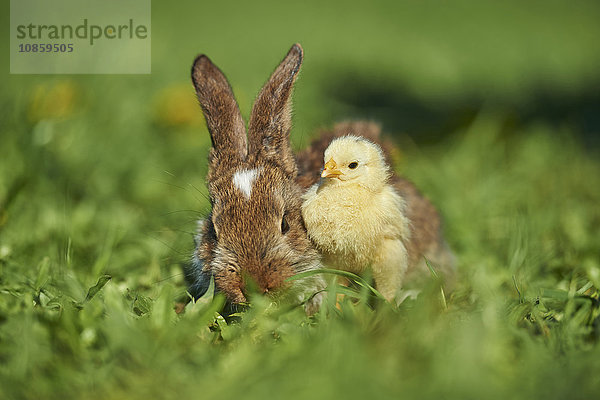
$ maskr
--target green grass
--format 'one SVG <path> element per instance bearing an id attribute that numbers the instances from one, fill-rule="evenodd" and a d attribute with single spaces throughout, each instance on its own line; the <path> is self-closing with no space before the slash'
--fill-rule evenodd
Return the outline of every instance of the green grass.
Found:
<path id="1" fill-rule="evenodd" d="M 308 3 L 307 7 L 277 6 L 272 15 L 296 14 L 297 22 L 269 18 L 263 4 L 226 19 L 229 5 L 171 9 L 156 3 L 153 9 L 153 74 L 149 76 L 7 76 L 0 99 L 0 399 L 311 398 L 437 398 L 468 399 L 595 398 L 600 391 L 600 246 L 600 161 L 598 150 L 583 147 L 578 126 L 566 121 L 555 123 L 542 116 L 515 123 L 515 109 L 534 101 L 528 91 L 538 86 L 559 97 L 584 93 L 589 82 L 598 82 L 598 48 L 583 39 L 597 31 L 597 5 L 582 2 L 578 7 L 552 2 L 541 15 L 533 4 L 523 8 L 496 5 L 480 6 L 462 2 L 447 15 L 424 6 L 380 4 L 370 11 Z M 474 116 L 439 142 L 425 146 L 398 132 L 391 132 L 400 148 L 397 169 L 417 183 L 443 213 L 446 235 L 458 259 L 459 278 L 456 289 L 442 297 L 438 281 L 432 278 L 418 297 L 393 308 L 369 296 L 369 287 L 359 287 L 336 306 L 336 286 L 332 286 L 321 312 L 311 319 L 291 304 L 272 305 L 259 296 L 238 324 L 226 325 L 218 315 L 223 299 L 207 296 L 178 315 L 173 312 L 174 302 L 186 294 L 182 270 L 193 248 L 194 221 L 209 210 L 204 180 L 209 139 L 187 77 L 193 55 L 204 50 L 228 73 L 246 116 L 255 92 L 292 42 L 301 40 L 307 55 L 295 98 L 294 145 L 301 148 L 316 127 L 349 116 L 347 105 L 335 101 L 320 86 L 334 75 L 332 68 L 394 78 L 393 87 L 404 88 L 413 100 L 441 108 L 469 97 L 479 98 Z M 218 37 L 210 32 L 220 23 L 248 34 Z M 253 54 L 248 47 L 286 25 L 290 32 L 272 36 Z M 466 25 L 459 24 L 466 9 L 473 14 Z M 574 34 L 560 36 L 557 22 Z M 241 51 L 247 64 L 237 62 L 234 52 Z M 489 47 L 495 38 L 504 45 Z M 478 37 L 476 27 L 486 27 Z M 384 52 L 391 45 L 399 51 Z"/>

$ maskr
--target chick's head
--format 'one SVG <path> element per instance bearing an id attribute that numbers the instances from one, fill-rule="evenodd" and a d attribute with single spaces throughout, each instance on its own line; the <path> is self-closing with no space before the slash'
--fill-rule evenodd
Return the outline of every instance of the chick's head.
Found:
<path id="1" fill-rule="evenodd" d="M 328 179 L 336 181 L 342 185 L 357 184 L 372 190 L 377 190 L 385 185 L 389 176 L 389 168 L 385 161 L 383 153 L 380 147 L 376 144 L 362 137 L 350 135 L 334 139 L 325 151 L 324 156 L 324 160 L 325 164 L 321 176 Z"/>

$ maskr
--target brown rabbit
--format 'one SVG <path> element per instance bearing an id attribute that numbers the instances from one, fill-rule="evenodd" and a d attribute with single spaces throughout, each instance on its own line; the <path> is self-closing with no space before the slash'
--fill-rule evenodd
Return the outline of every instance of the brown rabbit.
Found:
<path id="1" fill-rule="evenodd" d="M 251 280 L 259 291 L 267 294 L 282 293 L 295 296 L 301 301 L 311 299 L 306 306 L 308 314 L 317 310 L 320 296 L 311 296 L 324 287 L 324 280 L 319 275 L 288 283 L 286 279 L 298 273 L 320 268 L 320 257 L 308 237 L 301 215 L 302 189 L 297 183 L 297 165 L 290 146 L 289 135 L 291 126 L 290 95 L 302 61 L 303 54 L 301 46 L 296 44 L 291 49 L 259 93 L 252 110 L 247 135 L 244 122 L 228 81 L 219 69 L 204 54 L 197 57 L 192 66 L 192 79 L 212 140 L 212 147 L 209 156 L 208 186 L 212 208 L 210 215 L 200 223 L 191 272 L 190 292 L 196 299 L 205 293 L 213 275 L 216 291 L 224 293 L 230 306 L 246 302 L 246 290 Z"/>

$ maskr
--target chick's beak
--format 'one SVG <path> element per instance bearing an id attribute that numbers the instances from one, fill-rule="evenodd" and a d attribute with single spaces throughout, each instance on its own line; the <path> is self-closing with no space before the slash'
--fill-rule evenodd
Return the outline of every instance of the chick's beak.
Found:
<path id="1" fill-rule="evenodd" d="M 335 178 L 343 174 L 337 167 L 337 166 L 336 162 L 335 162 L 332 157 L 324 166 L 324 168 L 322 172 L 321 177 L 326 178 Z"/>

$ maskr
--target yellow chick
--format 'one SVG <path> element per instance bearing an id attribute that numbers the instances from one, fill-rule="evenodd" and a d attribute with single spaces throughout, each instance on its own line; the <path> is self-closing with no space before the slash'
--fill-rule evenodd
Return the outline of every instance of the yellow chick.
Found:
<path id="1" fill-rule="evenodd" d="M 371 269 L 376 287 L 387 300 L 392 301 L 402 285 L 403 278 L 408 268 L 409 258 L 406 246 L 411 235 L 410 222 L 405 213 L 406 203 L 389 182 L 391 175 L 382 151 L 378 145 L 362 137 L 349 135 L 334 139 L 324 153 L 324 165 L 321 182 L 312 186 L 305 194 L 302 212 L 309 236 L 323 255 L 324 263 L 335 268 L 360 274 L 367 268 Z"/>

